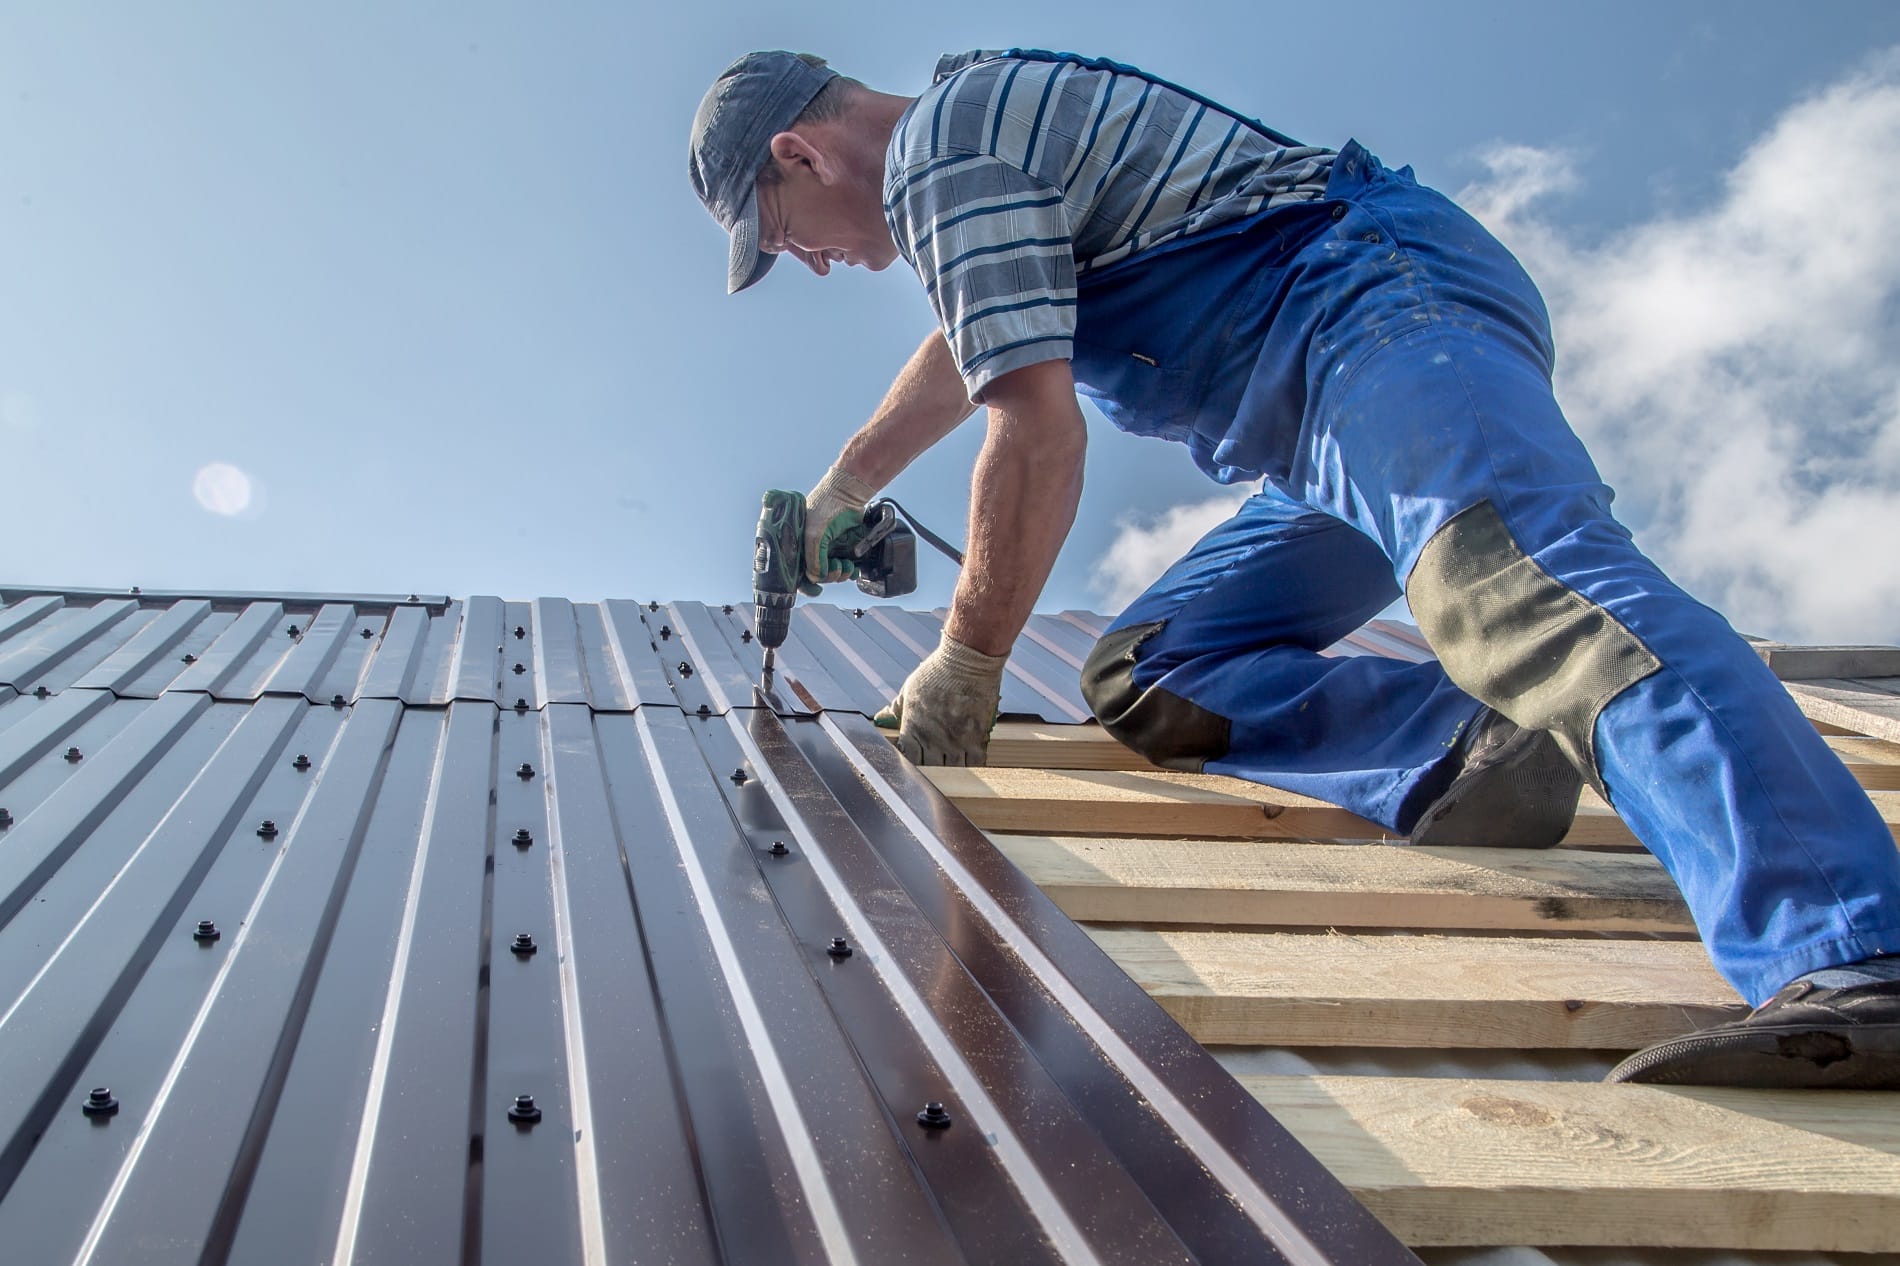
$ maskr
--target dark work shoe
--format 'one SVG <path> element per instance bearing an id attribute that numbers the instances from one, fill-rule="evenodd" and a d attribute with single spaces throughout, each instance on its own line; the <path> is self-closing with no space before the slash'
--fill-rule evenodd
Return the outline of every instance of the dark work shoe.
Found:
<path id="1" fill-rule="evenodd" d="M 1830 989 L 1801 978 L 1740 1019 L 1654 1044 L 1610 1069 L 1605 1082 L 1651 1082 L 1658 1085 L 1750 1085 L 1764 1089 L 1900 1089 L 1900 981 L 1881 981 Z"/>
<path id="2" fill-rule="evenodd" d="M 1447 790 L 1422 813 L 1409 838 L 1413 845 L 1548 848 L 1557 844 L 1571 828 L 1583 780 L 1548 732 L 1522 728 L 1488 707 L 1473 721 L 1460 741 L 1462 766 Z"/>
<path id="3" fill-rule="evenodd" d="M 1831 988 L 1798 978 L 1745 1018 L 1660 1042 L 1627 1058 L 1608 1074 L 1606 1081 L 1786 1089 L 1900 1089 L 1900 981 L 1878 981 Z"/>

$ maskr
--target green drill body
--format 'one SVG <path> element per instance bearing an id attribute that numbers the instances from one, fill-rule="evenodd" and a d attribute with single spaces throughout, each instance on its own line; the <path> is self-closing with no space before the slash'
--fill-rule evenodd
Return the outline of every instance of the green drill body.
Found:
<path id="1" fill-rule="evenodd" d="M 806 579 L 804 548 L 808 505 L 802 493 L 774 489 L 765 492 L 756 535 L 753 571 L 757 637 L 765 652 L 764 669 L 768 683 L 775 663 L 775 651 L 788 637 L 792 610 L 799 591 L 815 596 L 820 587 Z M 861 591 L 874 597 L 898 597 L 916 590 L 915 534 L 900 518 L 894 503 L 880 500 L 865 508 L 861 525 L 853 526 L 829 546 L 827 570 L 842 566 L 855 578 Z"/>
<path id="2" fill-rule="evenodd" d="M 807 506 L 802 493 L 774 489 L 764 493 L 756 537 L 753 573 L 757 634 L 765 653 L 765 671 L 769 679 L 777 649 L 788 637 L 792 609 L 804 574 L 803 546 Z"/>

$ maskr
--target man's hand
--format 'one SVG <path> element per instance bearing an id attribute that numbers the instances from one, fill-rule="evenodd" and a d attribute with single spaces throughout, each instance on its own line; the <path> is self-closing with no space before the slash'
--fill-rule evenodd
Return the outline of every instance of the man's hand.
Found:
<path id="1" fill-rule="evenodd" d="M 807 512 L 804 543 L 805 580 L 799 588 L 809 596 L 817 596 L 820 585 L 851 579 L 856 573 L 856 565 L 848 559 L 832 557 L 832 551 L 845 541 L 862 523 L 864 508 L 875 491 L 873 486 L 834 465 L 806 497 Z"/>
<path id="2" fill-rule="evenodd" d="M 995 722 L 1007 657 L 983 654 L 945 635 L 937 648 L 906 680 L 893 702 L 874 719 L 880 727 L 899 729 L 897 746 L 913 762 L 924 765 L 985 765 L 988 737 Z"/>

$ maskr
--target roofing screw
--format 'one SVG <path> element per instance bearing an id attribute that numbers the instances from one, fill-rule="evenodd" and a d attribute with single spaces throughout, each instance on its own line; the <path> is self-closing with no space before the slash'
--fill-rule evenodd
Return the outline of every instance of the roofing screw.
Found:
<path id="1" fill-rule="evenodd" d="M 186 653 L 182 658 L 182 662 L 188 665 L 197 662 L 197 655 L 190 653 Z"/>
<path id="2" fill-rule="evenodd" d="M 698 706 L 697 715 L 704 717 L 710 715 L 710 710 L 709 705 L 703 702 Z"/>
<path id="3" fill-rule="evenodd" d="M 852 613 L 855 618 L 861 619 L 865 614 L 865 609 L 861 608 L 855 608 Z"/>
<path id="4" fill-rule="evenodd" d="M 525 637 L 525 627 L 518 625 L 513 629 L 513 634 L 517 639 L 521 639 Z"/>
<path id="5" fill-rule="evenodd" d="M 311 766 L 311 762 L 307 754 L 298 754 L 292 763 L 293 768 L 300 771 L 308 770 Z"/>
<path id="6" fill-rule="evenodd" d="M 82 1104 L 82 1112 L 89 1117 L 107 1116 L 114 1115 L 119 1111 L 119 1103 L 107 1087 L 97 1087 L 92 1090 L 87 1098 Z"/>
<path id="7" fill-rule="evenodd" d="M 513 835 L 513 843 L 524 848 L 533 844 L 533 836 L 529 829 L 521 826 Z"/>
<path id="8" fill-rule="evenodd" d="M 669 640 L 672 632 L 669 625 L 662 625 L 659 635 L 662 640 Z"/>
<path id="9" fill-rule="evenodd" d="M 64 756 L 64 760 L 69 763 L 77 763 L 83 759 L 82 754 L 76 746 L 69 746 Z"/>
<path id="10" fill-rule="evenodd" d="M 509 1119 L 520 1124 L 532 1124 L 541 1120 L 542 1113 L 535 1103 L 533 1095 L 522 1094 L 516 1096 L 508 1112 Z"/>
<path id="11" fill-rule="evenodd" d="M 49 697 L 51 692 L 48 687 L 41 685 L 36 688 L 34 692 L 34 696 L 39 699 L 43 700 Z"/>
<path id="12" fill-rule="evenodd" d="M 288 635 L 294 639 L 301 635 L 301 629 L 295 624 L 288 625 Z"/>
<path id="13" fill-rule="evenodd" d="M 511 951 L 518 956 L 524 958 L 531 956 L 537 951 L 537 946 L 531 934 L 523 932 L 515 935 L 511 945 Z"/>
<path id="14" fill-rule="evenodd" d="M 948 1128 L 952 1123 L 952 1118 L 941 1102 L 930 1102 L 916 1115 L 918 1123 L 928 1129 L 939 1130 Z"/>
<path id="15" fill-rule="evenodd" d="M 730 604 L 724 604 L 722 607 L 722 612 L 729 615 L 733 613 L 734 607 Z"/>
<path id="16" fill-rule="evenodd" d="M 410 602 L 415 602 L 419 600 L 417 594 L 411 593 L 413 594 L 408 595 L 406 600 Z"/>
<path id="17" fill-rule="evenodd" d="M 523 674 L 526 670 L 524 665 L 518 661 L 514 665 L 512 670 L 514 674 L 519 675 Z"/>
<path id="18" fill-rule="evenodd" d="M 260 837 L 266 839 L 274 838 L 278 833 L 278 828 L 273 820 L 265 819 L 258 828 L 256 834 Z"/>
<path id="19" fill-rule="evenodd" d="M 782 840 L 774 840 L 767 851 L 774 857 L 783 857 L 789 854 L 789 849 Z"/>
<path id="20" fill-rule="evenodd" d="M 338 693 L 333 696 L 330 702 L 332 707 L 339 709 L 345 707 L 347 702 L 345 698 L 342 694 Z"/>
<path id="21" fill-rule="evenodd" d="M 826 952 L 835 959 L 842 959 L 851 957 L 854 951 L 846 938 L 840 936 L 832 938 Z"/>
<path id="22" fill-rule="evenodd" d="M 524 780 L 532 779 L 535 773 L 534 769 L 530 763 L 524 761 L 519 766 L 516 771 L 517 776 Z"/>
<path id="23" fill-rule="evenodd" d="M 650 601 L 647 608 L 651 612 L 657 612 L 658 604 L 656 601 Z"/>
<path id="24" fill-rule="evenodd" d="M 365 640 L 371 639 L 374 635 L 371 628 L 365 627 L 360 632 L 360 637 Z"/>
<path id="25" fill-rule="evenodd" d="M 10 828 L 14 821 L 12 816 L 9 811 L 4 808 L 0 808 L 0 830 Z"/>
<path id="26" fill-rule="evenodd" d="M 523 697 L 518 697 L 515 704 L 515 710 L 519 713 L 525 713 L 528 709 L 527 701 Z"/>
<path id="27" fill-rule="evenodd" d="M 208 944 L 221 939 L 221 933 L 212 920 L 207 919 L 198 921 L 196 929 L 193 933 L 193 939 L 202 944 Z"/>
<path id="28" fill-rule="evenodd" d="M 693 670 L 689 661 L 681 661 L 678 665 L 679 674 L 684 678 L 690 678 L 693 674 Z"/>
<path id="29" fill-rule="evenodd" d="M 748 777 L 744 769 L 742 768 L 736 768 L 730 776 L 730 780 L 736 785 L 744 785 Z"/>
<path id="30" fill-rule="evenodd" d="M 750 630 L 742 630 L 741 637 L 742 642 L 749 643 L 753 640 L 753 636 Z"/>
<path id="31" fill-rule="evenodd" d="M 135 585 L 130 587 L 129 592 L 132 595 L 140 595 L 142 591 L 140 586 Z"/>

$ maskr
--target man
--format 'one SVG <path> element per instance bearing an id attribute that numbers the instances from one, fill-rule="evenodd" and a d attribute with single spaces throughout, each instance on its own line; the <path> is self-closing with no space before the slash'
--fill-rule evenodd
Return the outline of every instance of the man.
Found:
<path id="1" fill-rule="evenodd" d="M 1180 442 L 1215 481 L 1266 484 L 1115 621 L 1084 667 L 1083 690 L 1109 732 L 1165 766 L 1230 774 L 1337 802 L 1418 843 L 1551 846 L 1568 830 L 1584 778 L 1609 800 L 1680 885 L 1715 964 L 1757 1009 L 1747 1019 L 1650 1048 L 1620 1065 L 1612 1079 L 1900 1088 L 1900 855 L 1873 806 L 1748 646 L 1637 551 L 1552 394 L 1549 320 L 1535 288 L 1509 253 L 1452 203 L 1350 142 L 1340 151 L 1301 145 L 1187 90 L 1111 62 L 1018 50 L 947 57 L 918 98 L 877 93 L 802 54 L 752 53 L 726 70 L 701 103 L 690 143 L 694 189 L 731 236 L 728 291 L 744 290 L 789 252 L 822 277 L 840 263 L 881 270 L 901 255 L 915 268 L 941 321 L 809 497 L 808 568 L 814 581 L 846 577 L 824 546 L 874 492 L 982 404 L 989 431 L 974 473 L 968 555 L 940 645 L 906 681 L 886 716 L 913 760 L 981 764 L 1008 653 L 1051 568 L 1078 506 L 1085 438 L 1076 392 L 1089 393 L 1119 429 Z M 1439 662 L 1419 665 L 1317 653 L 1391 602 L 1401 587 Z"/>

